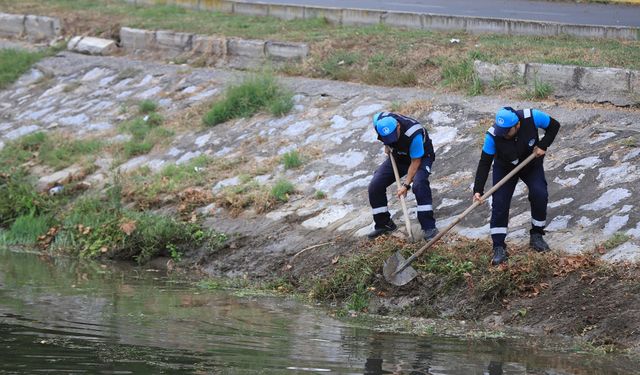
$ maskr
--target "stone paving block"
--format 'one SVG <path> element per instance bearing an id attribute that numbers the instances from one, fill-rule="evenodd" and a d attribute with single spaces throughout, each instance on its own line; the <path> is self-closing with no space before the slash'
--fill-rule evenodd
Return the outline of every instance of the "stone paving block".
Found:
<path id="1" fill-rule="evenodd" d="M 25 19 L 25 33 L 30 40 L 48 40 L 53 39 L 61 34 L 61 25 L 59 19 L 50 17 L 27 15 Z"/>
<path id="2" fill-rule="evenodd" d="M 602 92 L 611 91 L 629 91 L 630 89 L 629 85 L 630 73 L 628 70 L 616 68 L 577 68 L 580 72 L 580 79 L 579 84 L 580 88 L 589 91 L 598 91 Z"/>
<path id="3" fill-rule="evenodd" d="M 102 56 L 110 55 L 117 52 L 118 48 L 115 41 L 107 39 L 91 37 L 86 37 L 76 36 L 69 41 L 67 49 L 70 50 L 81 53 L 93 55 L 104 55 Z"/>
<path id="4" fill-rule="evenodd" d="M 630 91 L 636 94 L 640 94 L 640 71 L 630 71 Z"/>
<path id="5" fill-rule="evenodd" d="M 266 44 L 266 54 L 269 58 L 273 60 L 280 61 L 302 60 L 308 55 L 309 51 L 309 45 L 302 43 L 293 43 L 281 42 L 268 41 Z"/>
<path id="6" fill-rule="evenodd" d="M 122 46 L 127 50 L 149 50 L 153 48 L 155 44 L 155 32 L 139 29 L 134 29 L 126 27 L 122 27 L 120 30 L 120 37 Z"/>
<path id="7" fill-rule="evenodd" d="M 190 50 L 192 46 L 192 40 L 194 35 L 190 33 L 177 32 L 166 30 L 158 30 L 155 35 L 156 47 L 160 49 L 165 50 L 177 52 L 181 52 Z"/>
<path id="8" fill-rule="evenodd" d="M 24 15 L 16 15 L 12 14 L 0 13 L 0 36 L 5 37 L 14 37 L 21 36 L 25 31 L 24 27 L 25 17 Z"/>

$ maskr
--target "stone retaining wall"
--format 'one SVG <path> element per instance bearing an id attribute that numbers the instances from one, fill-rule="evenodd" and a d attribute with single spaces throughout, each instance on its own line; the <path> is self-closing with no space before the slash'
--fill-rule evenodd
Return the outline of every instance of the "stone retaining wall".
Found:
<path id="1" fill-rule="evenodd" d="M 249 40 L 202 35 L 162 30 L 158 31 L 153 31 L 123 27 L 120 32 L 121 46 L 129 52 L 142 51 L 158 51 L 175 56 L 182 55 L 203 56 L 216 61 L 223 61 L 232 67 L 239 68 L 248 68 L 258 66 L 266 61 L 275 63 L 295 61 L 300 61 L 307 57 L 309 50 L 309 45 L 302 43 L 295 43 L 259 40 Z"/>
<path id="2" fill-rule="evenodd" d="M 556 94 L 574 96 L 578 91 L 583 98 L 590 95 L 592 101 L 605 102 L 610 102 L 617 105 L 632 105 L 640 102 L 640 71 L 616 68 L 588 67 L 534 63 L 518 64 L 507 63 L 498 65 L 480 61 L 474 61 L 474 70 L 481 82 L 487 84 L 497 81 L 507 81 L 516 84 L 523 84 L 532 85 L 536 82 L 543 82 L 552 85 Z"/>
<path id="3" fill-rule="evenodd" d="M 546 22 L 515 20 L 508 20 L 489 18 L 439 15 L 435 14 L 359 9 L 319 7 L 313 6 L 271 4 L 260 3 L 240 2 L 229 0 L 126 0 L 130 3 L 142 5 L 163 4 L 172 4 L 198 10 L 227 12 L 255 16 L 270 16 L 288 20 L 295 19 L 303 19 L 324 18 L 333 23 L 343 25 L 364 25 L 383 24 L 410 28 L 430 30 L 460 30 L 472 33 L 484 33 L 488 32 L 512 35 L 569 35 L 581 37 L 635 40 L 640 40 L 640 29 L 631 27 L 598 26 L 594 25 L 576 25 Z"/>
<path id="4" fill-rule="evenodd" d="M 56 18 L 32 15 L 20 15 L 0 13 L 0 37 L 25 37 L 32 41 L 38 41 L 51 40 L 61 35 L 61 22 Z"/>

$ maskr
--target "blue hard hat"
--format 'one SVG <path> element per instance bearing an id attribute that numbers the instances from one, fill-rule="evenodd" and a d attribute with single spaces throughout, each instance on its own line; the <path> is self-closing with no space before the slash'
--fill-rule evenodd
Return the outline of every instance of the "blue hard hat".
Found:
<path id="1" fill-rule="evenodd" d="M 384 144 L 391 144 L 396 142 L 398 138 L 396 130 L 397 126 L 397 121 L 393 117 L 389 116 L 384 117 L 380 118 L 382 114 L 382 112 L 375 114 L 373 118 L 373 122 L 377 132 L 381 139 Z"/>
<path id="2" fill-rule="evenodd" d="M 494 135 L 498 136 L 502 136 L 508 133 L 510 128 L 511 128 L 519 122 L 518 116 L 512 111 L 505 108 L 501 108 L 496 114 L 495 122 L 493 127 L 494 129 Z"/>

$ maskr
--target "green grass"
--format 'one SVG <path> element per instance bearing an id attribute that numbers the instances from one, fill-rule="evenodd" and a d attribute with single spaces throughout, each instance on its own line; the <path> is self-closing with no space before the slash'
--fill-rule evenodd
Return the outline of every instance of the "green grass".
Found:
<path id="1" fill-rule="evenodd" d="M 225 92 L 223 99 L 214 103 L 210 111 L 205 114 L 203 121 L 207 126 L 213 126 L 235 118 L 249 117 L 261 110 L 268 108 L 273 115 L 280 116 L 290 111 L 293 106 L 292 93 L 281 86 L 272 74 L 262 73 L 245 79 L 241 84 L 229 87 Z"/>
<path id="2" fill-rule="evenodd" d="M 47 216 L 35 216 L 30 214 L 19 217 L 14 221 L 9 230 L 4 237 L 4 238 L 0 243 L 10 244 L 31 245 L 36 243 L 39 236 L 45 234 L 52 224 L 51 218 Z"/>
<path id="3" fill-rule="evenodd" d="M 300 167 L 302 164 L 302 160 L 298 151 L 294 150 L 287 152 L 282 155 L 282 162 L 286 170 L 287 169 L 294 169 Z"/>
<path id="4" fill-rule="evenodd" d="M 13 223 L 15 219 L 21 216 L 30 215 L 35 217 L 43 214 L 47 212 L 51 209 L 52 204 L 48 197 L 42 195 L 37 192 L 26 170 L 17 169 L 6 173 L 0 173 L 0 227 L 9 227 Z"/>
<path id="5" fill-rule="evenodd" d="M 618 232 L 614 234 L 606 241 L 601 245 L 607 250 L 610 250 L 630 240 L 631 238 L 630 236 L 624 233 Z"/>
<path id="6" fill-rule="evenodd" d="M 143 117 L 138 117 L 120 124 L 118 128 L 120 132 L 129 134 L 133 137 L 123 145 L 122 156 L 125 160 L 133 157 L 149 153 L 155 145 L 172 136 L 173 132 L 161 126 L 164 120 L 163 117 L 155 112 L 152 112 Z"/>
<path id="7" fill-rule="evenodd" d="M 523 93 L 523 98 L 528 100 L 539 99 L 543 99 L 549 97 L 553 92 L 553 86 L 550 84 L 536 79 L 531 87 L 526 88 Z"/>
<path id="8" fill-rule="evenodd" d="M 94 159 L 96 154 L 102 149 L 103 144 L 100 140 L 94 139 L 87 139 L 73 140 L 63 134 L 50 134 L 42 132 L 36 132 L 23 137 L 6 145 L 0 152 L 0 161 L 5 167 L 19 165 L 31 160 L 35 160 L 56 170 L 60 170 L 77 163 L 89 163 Z M 4 168 L 0 167 L 0 171 Z"/>
<path id="9" fill-rule="evenodd" d="M 0 49 L 0 89 L 4 89 L 14 82 L 23 74 L 29 70 L 31 66 L 41 60 L 46 54 L 42 52 L 31 52 L 12 49 Z"/>
<path id="10" fill-rule="evenodd" d="M 144 100 L 138 104 L 140 114 L 148 114 L 156 111 L 157 109 L 157 104 L 154 102 L 150 100 Z"/>
<path id="11" fill-rule="evenodd" d="M 278 180 L 271 190 L 271 196 L 280 202 L 287 202 L 289 199 L 289 195 L 295 191 L 293 184 L 288 181 L 280 179 L 282 180 Z"/>

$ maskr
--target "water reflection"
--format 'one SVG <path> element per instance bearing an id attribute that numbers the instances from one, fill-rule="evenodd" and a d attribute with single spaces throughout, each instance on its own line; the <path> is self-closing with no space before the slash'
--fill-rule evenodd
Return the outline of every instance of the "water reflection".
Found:
<path id="1" fill-rule="evenodd" d="M 597 357 L 567 353 L 534 352 L 513 342 L 497 341 L 463 341 L 451 338 L 420 337 L 398 334 L 386 334 L 349 326 L 328 316 L 322 311 L 295 301 L 279 298 L 237 297 L 230 293 L 198 291 L 189 284 L 161 277 L 157 272 L 136 268 L 108 269 L 96 264 L 84 264 L 62 259 L 39 259 L 34 254 L 16 253 L 0 249 L 0 373 L 60 372 L 65 373 L 236 374 L 240 373 L 295 374 L 301 373 L 380 374 L 619 374 L 634 373 L 637 364 L 611 357 Z"/>

